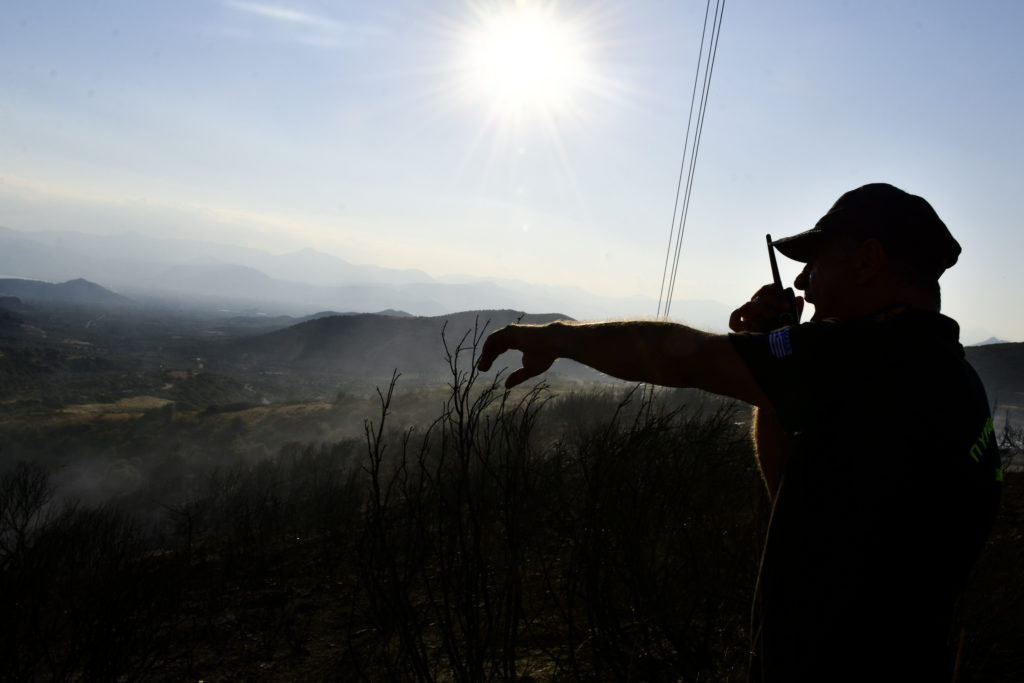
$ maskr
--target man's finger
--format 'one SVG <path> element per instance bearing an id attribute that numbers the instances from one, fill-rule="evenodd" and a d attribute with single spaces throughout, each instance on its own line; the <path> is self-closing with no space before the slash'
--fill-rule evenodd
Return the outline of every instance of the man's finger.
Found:
<path id="1" fill-rule="evenodd" d="M 505 386 L 508 390 L 527 380 L 536 375 L 536 374 L 524 367 L 523 367 L 516 370 L 509 375 L 506 380 Z"/>
<path id="2" fill-rule="evenodd" d="M 490 369 L 495 359 L 509 349 L 510 347 L 507 341 L 508 333 L 508 327 L 507 326 L 490 334 L 485 341 L 477 364 L 478 371 L 486 371 Z"/>
<path id="3" fill-rule="evenodd" d="M 729 321 L 729 328 L 735 332 L 743 331 L 740 328 L 742 324 L 742 306 L 732 312 Z"/>
<path id="4" fill-rule="evenodd" d="M 781 288 L 774 283 L 770 283 L 763 286 L 754 294 L 753 299 L 756 300 L 762 297 L 779 294 Z"/>
<path id="5" fill-rule="evenodd" d="M 540 356 L 536 354 L 523 354 L 522 367 L 516 370 L 510 374 L 505 383 L 506 388 L 511 388 L 521 383 L 526 380 L 539 375 L 547 371 L 552 365 L 555 359 L 554 357 Z"/>
<path id="6" fill-rule="evenodd" d="M 764 325 L 773 318 L 775 314 L 770 307 L 759 301 L 750 301 L 740 307 L 733 312 L 730 318 L 729 325 L 733 331 L 741 332 L 758 331 Z"/>

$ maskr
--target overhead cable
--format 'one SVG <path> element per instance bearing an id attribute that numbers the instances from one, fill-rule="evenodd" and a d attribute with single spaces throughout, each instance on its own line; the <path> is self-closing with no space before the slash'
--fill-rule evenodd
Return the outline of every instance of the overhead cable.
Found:
<path id="1" fill-rule="evenodd" d="M 668 318 L 676 283 L 683 239 L 690 202 L 696 165 L 706 112 L 725 4 L 725 0 L 717 0 L 713 17 L 710 11 L 710 0 L 707 0 L 706 8 L 693 86 L 682 159 L 672 217 L 658 304 L 657 316 Z M 697 87 L 703 73 L 700 101 L 696 99 Z M 710 37 L 708 21 L 711 16 Z"/>

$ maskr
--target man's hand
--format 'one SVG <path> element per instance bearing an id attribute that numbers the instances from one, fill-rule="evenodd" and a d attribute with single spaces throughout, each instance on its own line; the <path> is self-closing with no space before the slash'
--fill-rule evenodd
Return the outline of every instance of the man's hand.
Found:
<path id="1" fill-rule="evenodd" d="M 796 318 L 791 324 L 797 324 L 805 302 L 802 297 L 795 297 L 792 288 L 783 289 L 775 284 L 768 284 L 759 289 L 752 299 L 735 310 L 729 320 L 730 329 L 736 332 L 755 332 L 766 333 L 783 326 L 779 319 L 785 314 L 792 313 L 794 301 L 796 309 Z"/>
<path id="2" fill-rule="evenodd" d="M 546 325 L 542 326 L 511 324 L 492 333 L 485 341 L 477 366 L 480 371 L 486 371 L 490 369 L 495 359 L 508 350 L 522 350 L 522 366 L 507 377 L 504 387 L 511 388 L 548 370 L 559 355 L 556 342 L 559 331 L 557 326 Z"/>

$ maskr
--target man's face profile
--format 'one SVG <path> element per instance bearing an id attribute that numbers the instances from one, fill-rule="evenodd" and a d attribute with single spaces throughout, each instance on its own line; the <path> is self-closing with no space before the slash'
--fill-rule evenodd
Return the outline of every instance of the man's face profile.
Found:
<path id="1" fill-rule="evenodd" d="M 804 291 L 805 301 L 815 306 L 815 312 L 811 320 L 822 320 L 828 318 L 843 318 L 849 315 L 852 303 L 856 296 L 856 275 L 853 260 L 854 245 L 849 239 L 831 238 L 822 241 L 793 283 L 795 287 Z"/>

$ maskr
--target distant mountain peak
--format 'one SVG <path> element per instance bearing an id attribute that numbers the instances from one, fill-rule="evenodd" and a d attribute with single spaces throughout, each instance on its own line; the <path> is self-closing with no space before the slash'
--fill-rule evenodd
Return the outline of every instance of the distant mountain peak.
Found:
<path id="1" fill-rule="evenodd" d="M 1006 340 L 1003 340 L 993 336 L 985 340 L 971 345 L 972 346 L 983 346 L 997 344 L 1011 343 Z"/>

